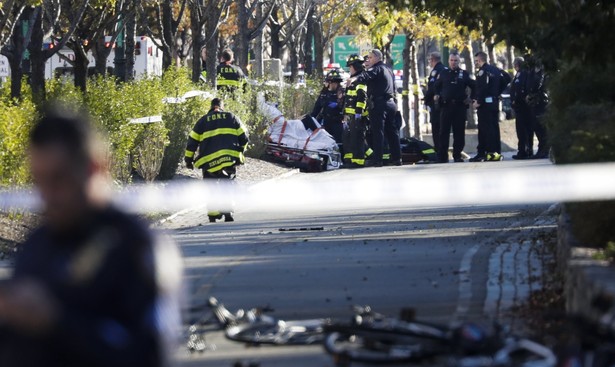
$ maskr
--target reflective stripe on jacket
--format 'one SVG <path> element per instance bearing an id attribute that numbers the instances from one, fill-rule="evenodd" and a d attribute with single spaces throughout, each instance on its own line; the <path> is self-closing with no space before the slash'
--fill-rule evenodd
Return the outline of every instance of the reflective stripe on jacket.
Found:
<path id="1" fill-rule="evenodd" d="M 249 141 L 247 133 L 240 120 L 231 113 L 222 111 L 216 111 L 212 110 L 207 114 L 197 121 L 189 136 L 186 150 L 185 157 L 194 159 L 196 168 L 201 168 L 211 172 L 216 172 L 226 167 L 244 163 L 244 152 Z M 198 147 L 198 155 L 194 158 Z"/>

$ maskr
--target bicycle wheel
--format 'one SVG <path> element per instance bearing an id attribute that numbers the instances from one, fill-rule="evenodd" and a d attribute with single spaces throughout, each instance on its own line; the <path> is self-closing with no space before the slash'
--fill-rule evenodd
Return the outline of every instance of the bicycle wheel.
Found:
<path id="1" fill-rule="evenodd" d="M 382 333 L 371 333 L 364 330 L 355 334 L 336 332 L 332 332 L 325 337 L 324 346 L 327 352 L 332 355 L 337 359 L 361 362 L 374 363 L 394 363 L 411 361 L 416 362 L 435 355 L 437 349 L 432 341 L 416 338 L 404 336 L 383 335 Z"/>
<path id="2" fill-rule="evenodd" d="M 225 334 L 228 339 L 235 341 L 251 344 L 299 345 L 306 345 L 320 343 L 323 339 L 322 321 L 318 320 L 308 320 L 304 321 L 288 321 L 290 322 L 279 321 L 275 323 L 265 322 L 236 325 L 227 328 Z"/>

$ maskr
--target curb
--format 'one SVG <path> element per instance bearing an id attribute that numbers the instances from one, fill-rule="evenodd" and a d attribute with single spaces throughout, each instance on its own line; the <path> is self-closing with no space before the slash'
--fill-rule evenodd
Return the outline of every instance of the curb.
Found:
<path id="1" fill-rule="evenodd" d="M 157 221 L 151 225 L 155 227 L 160 226 L 168 221 L 175 219 L 179 216 L 183 215 L 192 211 L 200 210 L 206 207 L 206 205 L 201 205 L 193 207 L 187 208 L 174 213 L 167 217 Z M 282 174 L 250 185 L 249 188 L 256 187 L 256 186 L 270 182 L 272 182 L 292 176 L 298 173 L 300 173 L 300 169 L 293 169 L 289 171 Z"/>
<path id="2" fill-rule="evenodd" d="M 566 309 L 568 313 L 584 316 L 593 321 L 598 321 L 603 314 L 593 306 L 594 300 L 604 298 L 615 301 L 615 270 L 608 261 L 594 259 L 593 255 L 597 253 L 597 249 L 584 246 L 572 235 L 570 219 L 563 210 L 558 219 L 558 233 L 557 262 L 558 272 L 564 277 L 564 292 L 566 303 Z"/>

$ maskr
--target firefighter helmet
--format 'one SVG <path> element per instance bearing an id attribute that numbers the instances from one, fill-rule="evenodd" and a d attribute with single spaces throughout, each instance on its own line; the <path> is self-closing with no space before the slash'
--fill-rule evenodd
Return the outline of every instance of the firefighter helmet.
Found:
<path id="1" fill-rule="evenodd" d="M 339 70 L 338 69 L 334 69 L 330 71 L 327 73 L 325 80 L 331 82 L 342 82 L 343 80 L 343 78 Z"/>
<path id="2" fill-rule="evenodd" d="M 364 59 L 360 56 L 357 54 L 353 54 L 348 57 L 346 65 L 348 67 L 355 64 L 359 64 L 362 65 L 364 61 Z"/>

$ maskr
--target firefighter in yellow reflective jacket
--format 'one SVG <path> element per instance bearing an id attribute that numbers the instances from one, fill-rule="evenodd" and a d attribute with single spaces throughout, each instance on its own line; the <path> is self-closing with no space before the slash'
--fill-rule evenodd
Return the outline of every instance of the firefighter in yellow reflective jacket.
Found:
<path id="1" fill-rule="evenodd" d="M 245 81 L 245 75 L 241 69 L 237 66 L 232 64 L 233 60 L 233 53 L 229 48 L 222 51 L 220 62 L 216 69 L 216 84 L 218 90 L 233 92 L 239 88 L 243 88 Z"/>
<path id="2" fill-rule="evenodd" d="M 236 172 L 235 166 L 244 163 L 244 152 L 249 141 L 246 130 L 240 120 L 231 113 L 223 110 L 223 102 L 218 98 L 214 98 L 211 103 L 211 109 L 207 114 L 198 120 L 189 136 L 185 156 L 186 167 L 190 169 L 197 168 L 203 170 L 203 178 L 216 180 L 225 179 L 234 180 Z M 226 222 L 233 221 L 232 213 L 208 212 L 210 222 L 214 222 L 224 216 Z M 195 158 L 197 148 L 198 154 Z"/>
<path id="3" fill-rule="evenodd" d="M 367 100 L 367 85 L 356 81 L 347 86 L 344 103 L 344 131 L 343 135 L 344 157 L 344 168 L 356 168 L 363 167 L 365 163 L 365 156 L 371 152 L 366 152 L 367 146 L 365 140 L 365 131 L 368 124 L 366 102 Z M 347 61 L 347 65 L 350 69 L 351 77 L 360 74 L 363 70 L 363 58 L 356 54 L 351 54 Z"/>

